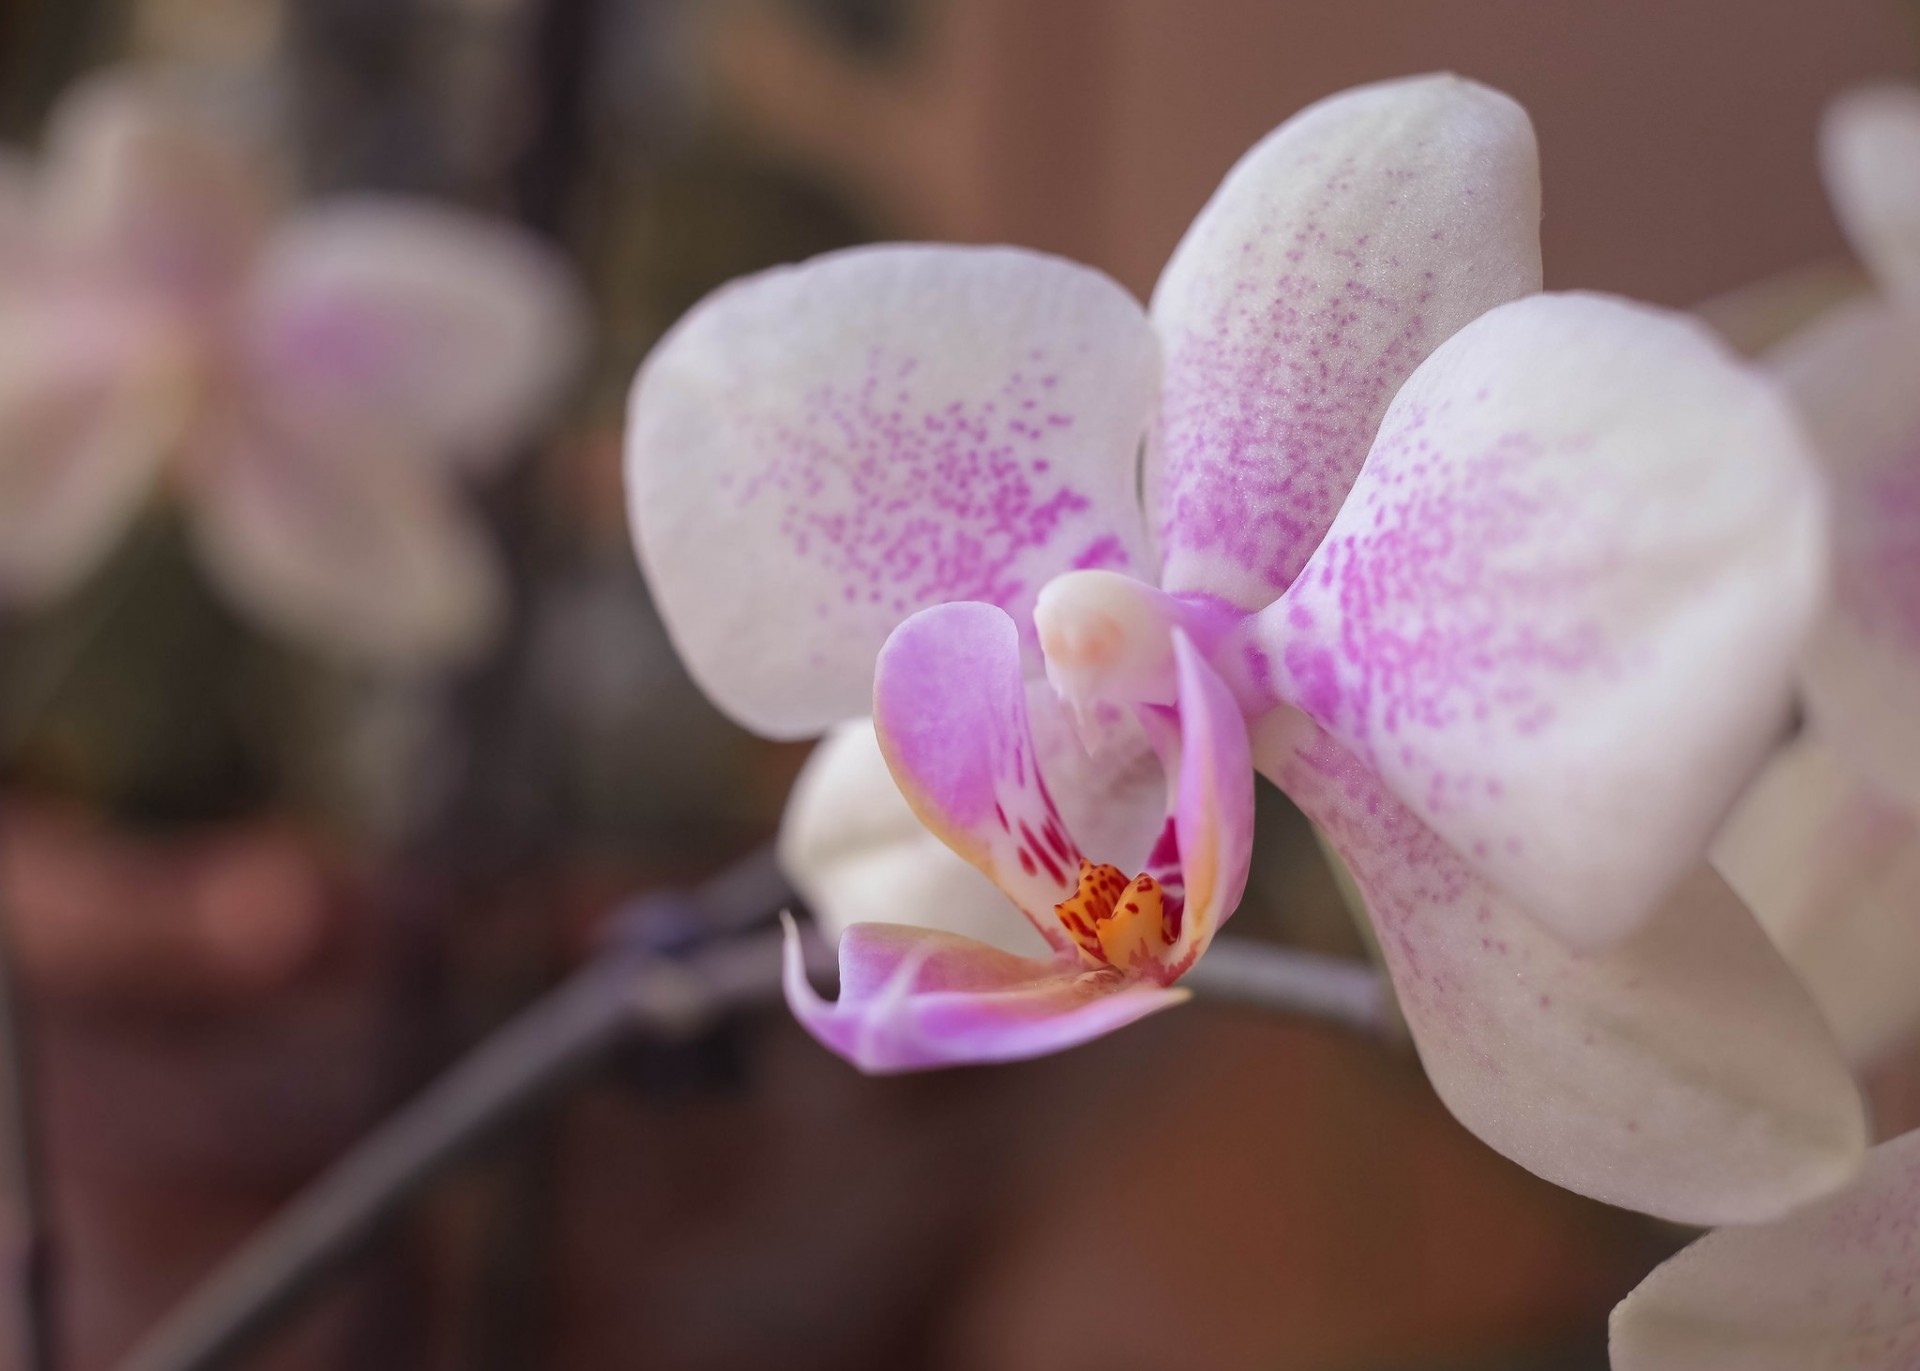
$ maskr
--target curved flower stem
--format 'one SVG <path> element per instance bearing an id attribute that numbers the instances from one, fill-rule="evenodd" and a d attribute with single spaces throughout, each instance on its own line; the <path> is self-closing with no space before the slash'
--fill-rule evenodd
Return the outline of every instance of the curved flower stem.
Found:
<path id="1" fill-rule="evenodd" d="M 508 1126 L 544 1103 L 638 1033 L 670 1041 L 686 1040 L 735 1010 L 770 1001 L 778 995 L 779 938 L 769 933 L 716 946 L 684 961 L 621 953 L 597 959 L 477 1047 L 327 1172 L 191 1295 L 122 1363 L 123 1371 L 197 1371 L 229 1364 L 288 1315 L 386 1226 L 426 1186 Z"/>
<path id="2" fill-rule="evenodd" d="M 692 1039 L 732 1013 L 777 1004 L 780 998 L 780 935 L 764 928 L 766 914 L 786 901 L 769 857 L 762 853 L 728 870 L 691 897 L 648 900 L 614 921 L 615 941 L 609 950 L 487 1039 L 317 1181 L 175 1310 L 121 1365 L 120 1371 L 209 1371 L 230 1364 L 341 1268 L 436 1178 L 637 1036 L 671 1042 Z M 1388 1033 L 1393 1013 L 1380 976 L 1357 964 L 1222 938 L 1187 979 L 1202 998 L 1272 1009 L 1378 1034 Z M 809 942 L 811 969 L 830 975 L 833 959 L 826 947 Z"/>
<path id="3" fill-rule="evenodd" d="M 1241 1005 L 1321 1021 L 1374 1036 L 1399 1037 L 1404 1031 L 1391 988 L 1384 975 L 1362 962 L 1224 936 L 1216 940 L 1181 981 L 1202 1001 Z"/>

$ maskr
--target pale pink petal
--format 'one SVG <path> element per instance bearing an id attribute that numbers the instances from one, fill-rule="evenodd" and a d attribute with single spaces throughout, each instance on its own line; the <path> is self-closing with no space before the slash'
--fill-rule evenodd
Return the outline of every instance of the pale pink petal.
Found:
<path id="1" fill-rule="evenodd" d="M 467 661 L 488 645 L 502 617 L 504 587 L 492 548 L 477 520 L 434 466 L 372 443 L 316 447 L 311 436 L 254 416 L 234 415 L 217 422 L 198 441 L 189 494 L 200 549 L 228 595 L 263 622 L 325 654 L 390 671 L 440 668 Z"/>
<path id="2" fill-rule="evenodd" d="M 483 464 L 510 455 L 570 378 L 583 353 L 584 310 L 572 280 L 556 252 L 509 224 L 420 201 L 361 197 L 334 201 L 302 214 L 273 237 L 252 280 L 240 346 L 250 381 L 279 412 L 341 417 L 428 457 Z"/>
<path id="3" fill-rule="evenodd" d="M 1710 837 L 1784 725 L 1797 655 L 1824 585 L 1823 499 L 1795 423 L 1772 388 L 1693 321 L 1596 295 L 1542 295 L 1494 309 L 1439 348 L 1396 398 L 1366 467 L 1322 547 L 1284 599 L 1261 614 L 1258 638 L 1286 699 L 1302 708 L 1370 764 L 1402 802 L 1529 913 L 1578 945 L 1600 945 L 1631 932 L 1703 856 Z"/>
<path id="4" fill-rule="evenodd" d="M 1806 657 L 1803 684 L 1813 727 L 1861 774 L 1920 808 L 1920 630 L 1920 384 L 1920 314 L 1871 302 L 1841 308 L 1775 352 L 1771 363 L 1794 399 L 1828 474 L 1833 523 L 1831 595 Z"/>
<path id="5" fill-rule="evenodd" d="M 817 744 L 790 793 L 779 836 L 780 863 L 829 941 L 836 941 L 852 924 L 883 923 L 943 929 L 1023 956 L 1046 956 L 1049 944 L 991 880 L 959 856 L 921 822 L 904 800 L 880 751 L 870 718 L 838 725 Z"/>
<path id="6" fill-rule="evenodd" d="M 1013 249 L 889 246 L 844 252 L 733 284 L 694 309 L 655 351 L 637 378 L 628 422 L 628 500 L 641 559 L 678 648 L 705 690 L 742 723 L 771 736 L 802 737 L 865 711 L 875 655 L 891 629 L 915 609 L 953 599 L 991 602 L 1012 613 L 1028 637 L 1034 596 L 1051 575 L 1077 565 L 1144 569 L 1148 562 L 1136 494 L 1137 453 L 1157 398 L 1158 348 L 1138 304 L 1103 275 L 1056 259 Z"/>
<path id="7" fill-rule="evenodd" d="M 1250 871 L 1254 823 L 1254 776 L 1245 721 L 1232 695 L 1183 630 L 1172 634 L 1179 679 L 1179 754 L 1171 818 L 1184 903 L 1179 933 L 1168 959 L 1172 966 L 1183 970 L 1204 951 L 1214 934 L 1239 905 Z"/>
<path id="8" fill-rule="evenodd" d="M 1637 935 L 1602 952 L 1576 953 L 1472 870 L 1361 762 L 1302 716 L 1282 709 L 1255 733 L 1255 763 L 1299 804 L 1340 853 L 1364 896 L 1403 1011 L 1434 1089 L 1461 1123 L 1502 1154 L 1556 1184 L 1604 1201 L 1681 1222 L 1703 1224 L 1768 1219 L 1844 1183 L 1858 1166 L 1865 1143 L 1864 1105 L 1814 1004 L 1735 897 L 1705 868 L 1688 879 Z"/>
<path id="9" fill-rule="evenodd" d="M 103 267 L 129 273 L 142 284 L 186 305 L 209 306 L 221 303 L 246 269 L 264 231 L 272 201 L 258 150 L 241 130 L 248 126 L 180 75 L 164 71 L 123 69 L 91 77 L 65 96 L 51 118 L 43 173 L 45 214 L 53 246 Z"/>
<path id="10" fill-rule="evenodd" d="M 22 285 L 0 299 L 0 599 L 38 605 L 67 592 L 105 557 L 151 492 L 161 462 L 178 440 L 189 396 L 166 337 L 146 316 L 87 291 Z"/>
<path id="11" fill-rule="evenodd" d="M 1082 852 L 1064 823 L 1040 773 L 1028 717 L 1018 632 L 1008 614 L 993 605 L 963 600 L 934 606 L 912 615 L 889 636 L 877 659 L 873 689 L 874 723 L 881 750 L 906 801 L 923 824 L 1006 893 L 1053 948 L 1069 946 L 1053 907 L 1076 893 Z"/>
<path id="12" fill-rule="evenodd" d="M 1833 209 L 1855 251 L 1887 292 L 1904 297 L 1920 296 L 1920 90 L 1903 83 L 1861 87 L 1840 96 L 1829 106 L 1821 131 L 1821 164 Z"/>
<path id="13" fill-rule="evenodd" d="M 789 920 L 783 988 L 793 1013 L 817 1040 L 867 1073 L 877 1074 L 962 1064 L 1012 1061 L 1043 1055 L 1081 1044 L 1189 998 L 1185 990 L 1131 982 L 1115 971 L 1087 971 L 1068 962 L 1022 958 L 946 932 L 873 923 L 854 924 L 839 940 L 841 987 L 837 1002 L 823 1001 L 807 982 L 796 929 Z"/>
<path id="14" fill-rule="evenodd" d="M 1713 863 L 1750 908 L 1818 1002 L 1851 1062 L 1865 1067 L 1920 1033 L 1920 823 L 1912 811 L 1858 782 L 1832 751 L 1808 734 L 1775 755 L 1714 842 Z"/>
<path id="15" fill-rule="evenodd" d="M 1920 1133 L 1911 1133 L 1871 1149 L 1859 1178 L 1843 1191 L 1771 1224 L 1721 1229 L 1701 1239 L 1655 1270 L 1613 1313 L 1609 1329 L 1613 1371 L 1910 1371 L 1920 1364 Z"/>
<path id="16" fill-rule="evenodd" d="M 1150 461 L 1147 493 L 1171 591 L 1206 591 L 1252 609 L 1267 605 L 1297 574 L 1338 509 L 1396 389 L 1435 346 L 1484 310 L 1540 288 L 1537 146 L 1526 113 L 1508 97 L 1474 83 L 1441 74 L 1346 90 L 1301 112 L 1244 156 L 1190 228 L 1155 289 L 1151 311 L 1168 353 L 1163 425 Z"/>

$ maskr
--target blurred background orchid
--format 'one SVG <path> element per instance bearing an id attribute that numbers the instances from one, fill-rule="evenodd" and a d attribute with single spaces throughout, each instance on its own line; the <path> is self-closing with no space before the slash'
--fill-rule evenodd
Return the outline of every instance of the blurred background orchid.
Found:
<path id="1" fill-rule="evenodd" d="M 716 907 L 673 895 L 779 841 L 826 935 L 877 910 L 923 914 L 1029 956 L 1039 937 L 913 816 L 861 718 L 814 749 L 752 738 L 684 675 L 632 555 L 619 484 L 625 396 L 640 360 L 701 299 L 731 279 L 881 238 L 1013 245 L 1090 264 L 1140 301 L 1234 159 L 1288 116 L 1343 88 L 1446 69 L 1512 94 L 1539 133 L 1546 289 L 1590 288 L 1699 312 L 1785 384 L 1823 456 L 1836 576 L 1798 693 L 1774 754 L 1713 846 L 1718 867 L 1779 943 L 1873 1092 L 1875 1138 L 1918 1124 L 1912 615 L 1916 142 L 1909 12 L 1895 0 L 1695 0 L 1687 6 L 1399 0 L 229 0 L 0 0 L 0 896 L 28 1008 L 66 1366 L 113 1367 L 297 1191 L 574 968 L 641 954 L 691 1029 L 623 1048 L 381 1223 L 335 1278 L 231 1366 L 823 1368 L 1596 1371 L 1607 1364 L 1606 1312 L 1689 1236 L 1546 1184 L 1459 1126 L 1400 1037 L 1200 1003 L 1050 1059 L 883 1081 L 860 1077 L 776 1010 L 707 1014 L 686 995 L 703 951 L 762 950 L 765 884 Z M 1555 1111 L 1496 1108 L 1502 1079 L 1609 1102 L 1706 1061 L 1770 1100 L 1854 1101 L 1807 1011 L 1722 884 L 1696 869 L 1682 887 L 1689 909 L 1599 952 L 1530 930 L 1509 995 L 1409 995 L 1405 1013 L 1442 1095 L 1506 1152 L 1604 1195 L 1702 1222 L 1772 1213 L 1725 1158 L 1703 1148 L 1674 1190 L 1650 1192 L 1633 1132 L 1553 1131 Z M 1245 897 L 1211 951 L 1323 957 L 1378 995 L 1368 889 L 1403 987 L 1409 932 L 1453 898 L 1482 899 L 1474 839 L 1332 714 L 1327 737 L 1255 736 L 1256 756 L 1339 841 L 1331 861 L 1301 809 L 1260 779 Z M 1864 1338 L 1831 1342 L 1797 1301 L 1811 1260 L 1839 1300 L 1897 1272 L 1912 1139 L 1872 1149 L 1854 1186 L 1774 1224 L 1719 1231 L 1617 1315 L 1619 1371 L 1739 1364 L 1760 1349 L 1901 1367 L 1907 1298 L 1873 1295 Z M 1547 896 L 1624 897 L 1604 861 L 1650 829 L 1695 855 L 1711 803 L 1632 787 Z M 1623 725 L 1599 766 L 1703 755 L 1712 731 L 1602 695 L 1587 704 Z M 1166 819 L 1157 763 L 1121 748 L 1089 786 L 1151 795 L 1150 829 Z M 1634 1046 L 1618 1072 L 1553 1072 L 1580 1031 Z M 1425 880 L 1367 836 L 1431 836 Z M 1749 753 L 1691 777 L 1723 803 Z M 1031 704 L 1036 729 L 1073 744 L 1080 719 Z M 1735 1020 L 1795 1028 L 1726 1044 L 1711 1027 Z M 1414 949 L 1453 976 L 1469 966 L 1444 939 Z M 741 572 L 763 549 L 743 543 L 702 550 Z M 0 1172 L 10 1240 L 19 1188 Z"/>

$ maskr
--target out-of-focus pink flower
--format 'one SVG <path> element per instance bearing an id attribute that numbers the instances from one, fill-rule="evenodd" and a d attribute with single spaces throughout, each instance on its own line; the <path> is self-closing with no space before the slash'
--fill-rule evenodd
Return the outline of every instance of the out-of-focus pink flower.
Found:
<path id="1" fill-rule="evenodd" d="M 454 479 L 509 455 L 578 361 L 583 319 L 570 278 L 555 256 L 514 228 L 422 202 L 367 197 L 332 200 L 282 216 L 263 164 L 187 90 L 163 74 L 138 72 L 95 77 L 62 102 L 38 166 L 0 164 L 0 596 L 33 606 L 63 594 L 96 565 L 163 481 L 184 503 L 205 562 L 232 599 L 273 627 L 347 658 L 396 667 L 444 664 L 481 648 L 498 619 L 502 585 L 492 550 Z"/>
<path id="2" fill-rule="evenodd" d="M 1806 979 L 1855 1062 L 1866 1065 L 1920 1032 L 1920 89 L 1875 86 L 1842 96 L 1828 112 L 1821 151 L 1835 212 L 1882 290 L 1879 296 L 1835 309 L 1781 345 L 1768 360 L 1801 412 L 1827 473 L 1833 519 L 1831 591 L 1802 664 L 1805 734 L 1769 766 L 1721 838 L 1714 859 Z"/>
<path id="3" fill-rule="evenodd" d="M 1427 1071 L 1453 1112 L 1496 1148 L 1552 1180 L 1617 1203 L 1698 1222 L 1769 1217 L 1848 1178 L 1865 1145 L 1861 1102 L 1818 1012 L 1737 900 L 1702 865 L 1707 840 L 1784 717 L 1793 660 L 1821 588 L 1823 508 L 1795 426 L 1768 385 L 1692 324 L 1596 295 L 1539 295 L 1538 180 L 1532 127 L 1509 98 L 1453 77 L 1362 87 L 1310 107 L 1248 153 L 1187 233 L 1145 310 L 1099 273 L 1012 248 L 887 247 L 843 253 L 733 285 L 691 312 L 642 368 L 632 399 L 627 473 L 638 549 L 675 640 L 697 679 L 740 722 L 775 737 L 835 732 L 798 789 L 783 847 L 795 878 L 840 938 L 841 998 L 824 1003 L 790 964 L 789 1003 L 816 1036 L 869 1071 L 1026 1056 L 1072 1044 L 1177 1001 L 1177 979 L 1235 907 L 1247 870 L 1254 771 L 1276 780 L 1325 831 L 1358 878 Z"/>

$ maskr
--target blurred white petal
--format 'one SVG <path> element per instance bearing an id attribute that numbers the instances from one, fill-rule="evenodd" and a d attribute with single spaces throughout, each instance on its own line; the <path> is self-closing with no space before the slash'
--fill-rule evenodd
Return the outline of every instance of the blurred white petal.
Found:
<path id="1" fill-rule="evenodd" d="M 245 272 L 264 230 L 273 200 L 260 154 L 218 109 L 189 89 L 183 76 L 160 70 L 123 69 L 92 76 L 69 91 L 51 116 L 42 176 L 44 214 L 52 243 L 63 252 L 80 256 L 96 269 L 122 272 L 141 285 L 191 307 L 218 306 Z"/>
<path id="2" fill-rule="evenodd" d="M 244 413 L 218 416 L 201 436 L 186 480 L 201 552 L 231 598 L 268 625 L 341 659 L 392 669 L 444 667 L 470 659 L 487 646 L 501 622 L 504 587 L 489 539 L 443 471 L 411 454 L 369 441 L 315 443 L 314 436 Z"/>
<path id="3" fill-rule="evenodd" d="M 1840 95 L 1829 107 L 1821 130 L 1821 163 L 1833 209 L 1855 250 L 1888 293 L 1909 298 L 1920 297 L 1920 90 L 1902 83 L 1865 86 Z"/>
<path id="4" fill-rule="evenodd" d="M 152 489 L 159 466 L 177 442 L 190 398 L 180 357 L 152 320 L 82 291 L 17 289 L 0 301 L 0 598 L 38 604 L 64 593 L 106 556 Z"/>
<path id="5" fill-rule="evenodd" d="M 484 464 L 510 456 L 577 368 L 585 344 L 584 304 L 558 253 L 513 225 L 422 202 L 359 196 L 329 203 L 296 216 L 271 239 L 252 283 L 240 345 L 249 381 L 279 413 L 315 414 L 384 434 L 397 445 L 438 459 Z"/>
<path id="6" fill-rule="evenodd" d="M 1911 1039 L 1920 1026 L 1920 826 L 1912 812 L 1859 783 L 1836 755 L 1810 734 L 1782 749 L 1750 790 L 1714 844 L 1713 861 L 1811 990 L 1851 1062 L 1863 1066 Z"/>
<path id="7" fill-rule="evenodd" d="M 1794 400 L 1827 474 L 1832 514 L 1832 587 L 1802 668 L 1804 692 L 1814 728 L 1859 775 L 1920 809 L 1920 582 L 1920 365 L 1920 313 L 1873 300 L 1843 307 L 1796 336 L 1772 355 L 1771 364 Z"/>

